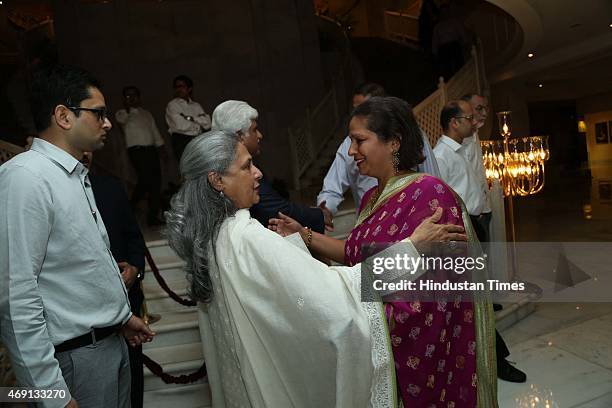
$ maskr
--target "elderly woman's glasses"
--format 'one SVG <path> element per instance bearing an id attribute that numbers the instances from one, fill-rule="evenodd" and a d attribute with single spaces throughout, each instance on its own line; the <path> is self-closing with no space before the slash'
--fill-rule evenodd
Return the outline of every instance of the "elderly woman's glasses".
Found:
<path id="1" fill-rule="evenodd" d="M 108 112 L 106 108 L 95 108 L 75 107 L 66 107 L 69 109 L 74 112 L 81 111 L 86 111 L 90 112 L 95 113 L 99 121 L 103 122 L 106 119 L 108 119 Z"/>

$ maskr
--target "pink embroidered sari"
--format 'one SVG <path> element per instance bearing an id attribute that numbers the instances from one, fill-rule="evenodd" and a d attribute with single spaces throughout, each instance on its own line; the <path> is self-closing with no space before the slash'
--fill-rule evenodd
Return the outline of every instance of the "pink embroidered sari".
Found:
<path id="1" fill-rule="evenodd" d="M 477 365 L 477 354 L 488 361 L 482 363 L 490 364 L 491 352 L 482 353 L 486 347 L 477 346 L 477 335 L 474 303 L 462 301 L 454 295 L 449 301 L 427 302 L 393 302 L 385 304 L 385 312 L 388 324 L 399 392 L 406 407 L 457 407 L 476 407 L 480 400 L 480 407 L 496 407 L 495 391 L 485 397 L 478 395 L 482 387 L 478 386 L 477 373 L 483 372 L 482 364 L 479 371 Z M 424 218 L 431 216 L 438 207 L 442 207 L 444 211 L 440 222 L 464 226 L 462 207 L 449 187 L 437 178 L 423 174 L 392 178 L 376 202 L 370 202 L 374 188 L 364 195 L 360 208 L 360 216 L 345 245 L 345 263 L 350 266 L 363 261 L 362 248 L 371 243 L 392 243 L 408 238 Z M 482 338 L 486 343 L 492 333 L 490 327 Z M 487 373 L 485 382 L 490 389 L 491 376 Z M 483 321 L 490 325 L 490 316 Z"/>

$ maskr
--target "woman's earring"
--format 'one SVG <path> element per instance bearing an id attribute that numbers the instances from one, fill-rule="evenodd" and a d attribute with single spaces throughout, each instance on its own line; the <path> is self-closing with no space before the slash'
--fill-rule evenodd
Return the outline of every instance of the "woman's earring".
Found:
<path id="1" fill-rule="evenodd" d="M 399 172 L 399 168 L 400 160 L 399 151 L 395 151 L 392 155 L 392 163 L 396 176 Z"/>

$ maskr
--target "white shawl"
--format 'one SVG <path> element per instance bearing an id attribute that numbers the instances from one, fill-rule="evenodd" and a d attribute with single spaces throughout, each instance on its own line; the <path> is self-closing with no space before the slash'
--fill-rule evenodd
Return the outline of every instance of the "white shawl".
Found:
<path id="1" fill-rule="evenodd" d="M 240 210 L 222 224 L 216 245 L 217 265 L 212 262 L 211 273 L 214 293 L 212 301 L 200 316 L 202 339 L 214 407 L 305 407 L 394 407 L 396 396 L 393 362 L 381 303 L 360 302 L 360 264 L 353 267 L 329 267 L 313 258 L 307 253 L 250 218 L 248 210 Z"/>

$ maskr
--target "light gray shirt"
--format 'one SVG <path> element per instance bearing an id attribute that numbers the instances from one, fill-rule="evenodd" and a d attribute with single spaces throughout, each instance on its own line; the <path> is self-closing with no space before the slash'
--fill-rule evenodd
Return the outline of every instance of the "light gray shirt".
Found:
<path id="1" fill-rule="evenodd" d="M 337 213 L 338 207 L 344 199 L 344 193 L 350 188 L 356 208 L 358 209 L 364 194 L 372 188 L 378 185 L 378 181 L 374 178 L 369 176 L 361 175 L 354 159 L 348 153 L 351 143 L 350 137 L 347 136 L 338 149 L 334 160 L 323 181 L 323 187 L 317 198 L 317 206 L 326 201 L 325 205 L 334 216 Z M 427 135 L 421 130 L 424 145 L 423 152 L 425 159 L 423 163 L 418 165 L 418 171 L 432 175 L 439 178 L 440 174 L 433 151 L 430 145 Z"/>
<path id="2" fill-rule="evenodd" d="M 140 107 L 138 108 L 130 108 L 129 113 L 126 109 L 122 109 L 116 112 L 115 117 L 117 121 L 121 126 L 125 137 L 126 147 L 129 148 L 135 146 L 154 146 L 159 147 L 164 145 L 164 141 L 160 134 L 154 119 L 150 112 Z"/>
<path id="3" fill-rule="evenodd" d="M 0 167 L 0 294 L 0 323 L 2 340 L 9 353 L 18 382 L 22 386 L 62 389 L 66 390 L 67 400 L 47 400 L 44 407 L 63 407 L 69 402 L 70 396 L 57 361 L 54 357 L 54 345 L 84 334 L 96 327 L 104 327 L 126 322 L 131 315 L 127 293 L 118 267 L 111 254 L 108 236 L 101 217 L 98 212 L 85 167 L 67 152 L 37 137 L 30 150 L 15 157 Z"/>
<path id="4" fill-rule="evenodd" d="M 468 137 L 463 140 L 461 149 L 459 150 L 464 156 L 472 167 L 473 171 L 485 194 L 486 200 L 483 209 L 483 213 L 491 213 L 490 201 L 488 193 L 489 189 L 484 166 L 482 149 L 477 131 L 470 137 Z"/>

